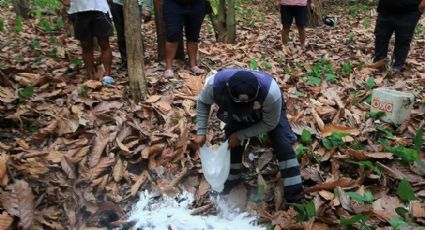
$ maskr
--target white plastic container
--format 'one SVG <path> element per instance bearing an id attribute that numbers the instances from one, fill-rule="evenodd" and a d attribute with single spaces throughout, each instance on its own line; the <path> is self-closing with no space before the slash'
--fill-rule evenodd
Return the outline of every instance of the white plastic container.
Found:
<path id="1" fill-rule="evenodd" d="M 386 88 L 377 88 L 373 90 L 372 97 L 371 112 L 376 112 L 381 111 L 387 114 L 380 119 L 386 122 L 392 122 L 396 124 L 400 124 L 404 122 L 410 116 L 414 101 L 414 95 L 410 93 L 406 92 L 397 91 L 392 89 Z"/>

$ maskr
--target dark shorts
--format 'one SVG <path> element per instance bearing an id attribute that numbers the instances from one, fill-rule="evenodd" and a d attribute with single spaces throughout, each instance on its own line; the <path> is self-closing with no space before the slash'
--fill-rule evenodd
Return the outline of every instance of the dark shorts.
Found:
<path id="1" fill-rule="evenodd" d="M 108 13 L 104 13 L 99 11 L 87 11 L 83 12 L 79 12 L 68 15 L 74 27 L 74 37 L 79 40 L 84 40 L 96 37 L 100 38 L 112 36 L 113 34 L 112 20 Z"/>
<path id="2" fill-rule="evenodd" d="M 168 42 L 176 42 L 180 40 L 183 34 L 183 28 L 184 28 L 187 41 L 196 42 L 199 40 L 199 36 L 202 24 L 206 13 L 207 8 L 207 2 L 204 0 L 198 0 L 194 3 L 188 4 L 181 4 L 174 0 L 165 0 L 163 4 L 163 16 L 165 24 L 166 30 L 166 38 Z"/>
<path id="3" fill-rule="evenodd" d="M 281 21 L 284 26 L 288 26 L 292 25 L 293 21 L 294 17 L 295 18 L 296 24 L 298 27 L 305 27 L 307 23 L 308 19 L 307 10 L 307 6 L 291 6 L 281 5 L 280 11 L 281 13 Z"/>

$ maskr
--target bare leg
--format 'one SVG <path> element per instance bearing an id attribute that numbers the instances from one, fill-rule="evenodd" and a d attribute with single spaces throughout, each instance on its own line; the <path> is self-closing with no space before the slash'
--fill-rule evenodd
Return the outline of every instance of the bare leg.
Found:
<path id="1" fill-rule="evenodd" d="M 298 30 L 300 39 L 301 47 L 304 48 L 305 46 L 305 41 L 306 37 L 305 28 L 303 27 L 298 27 Z"/>
<path id="2" fill-rule="evenodd" d="M 94 79 L 94 66 L 93 47 L 93 40 L 94 39 L 90 38 L 86 40 L 81 40 L 82 53 L 83 59 L 89 79 Z"/>
<path id="3" fill-rule="evenodd" d="M 166 65 L 165 69 L 167 70 L 171 70 L 172 68 L 173 60 L 176 54 L 176 53 L 178 46 L 178 42 L 166 42 L 165 46 L 166 50 Z"/>
<path id="4" fill-rule="evenodd" d="M 107 37 L 103 37 L 105 38 L 98 38 L 98 42 L 101 49 L 101 51 L 102 63 L 105 69 L 104 77 L 105 76 L 110 76 L 111 74 L 112 56 L 112 51 L 109 42 L 109 38 Z"/>
<path id="5" fill-rule="evenodd" d="M 283 26 L 282 33 L 282 43 L 285 45 L 287 45 L 289 40 L 290 26 Z"/>
<path id="6" fill-rule="evenodd" d="M 198 47 L 198 43 L 196 42 L 192 42 L 188 41 L 187 44 L 188 53 L 189 59 L 190 68 L 197 66 L 197 59 Z"/>

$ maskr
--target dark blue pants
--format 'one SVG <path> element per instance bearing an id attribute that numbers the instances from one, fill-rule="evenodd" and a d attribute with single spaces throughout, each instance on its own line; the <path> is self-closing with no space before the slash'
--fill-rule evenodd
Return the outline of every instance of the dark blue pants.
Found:
<path id="1" fill-rule="evenodd" d="M 392 66 L 396 69 L 401 69 L 404 67 L 407 56 L 410 48 L 410 44 L 412 40 L 415 30 L 417 24 L 421 15 L 419 11 L 409 13 L 394 15 L 388 14 L 384 14 L 380 13 L 377 19 L 375 29 L 375 51 L 374 62 L 376 62 L 386 58 L 388 50 L 389 42 L 393 33 L 395 34 L 395 43 Z"/>
<path id="2" fill-rule="evenodd" d="M 127 62 L 126 42 L 125 41 L 125 30 L 123 6 L 118 4 L 112 3 L 111 7 L 111 11 L 113 18 L 113 20 L 117 35 L 118 43 L 119 50 L 122 64 L 126 64 Z M 140 5 L 140 15 L 142 11 L 142 10 Z"/>
<path id="3" fill-rule="evenodd" d="M 278 161 L 283 183 L 285 199 L 290 203 L 297 202 L 304 197 L 301 177 L 300 166 L 295 153 L 291 145 L 296 141 L 296 137 L 291 128 L 287 119 L 285 105 L 283 101 L 283 110 L 281 113 L 279 124 L 272 130 L 268 134 L 270 140 Z M 242 166 L 242 157 L 244 149 L 242 145 L 241 145 L 231 149 L 231 169 L 228 181 L 236 180 L 240 178 Z M 227 137 L 239 130 L 249 127 L 253 123 L 242 123 L 234 121 L 231 121 L 226 124 L 225 131 Z"/>
<path id="4" fill-rule="evenodd" d="M 207 7 L 207 2 L 204 0 L 199 0 L 189 4 L 180 4 L 173 0 L 164 0 L 163 7 L 163 14 L 166 30 L 166 40 L 169 42 L 178 42 L 183 34 L 183 26 L 185 30 L 186 40 L 192 42 L 198 42 L 200 32 L 203 21 L 206 13 Z"/>

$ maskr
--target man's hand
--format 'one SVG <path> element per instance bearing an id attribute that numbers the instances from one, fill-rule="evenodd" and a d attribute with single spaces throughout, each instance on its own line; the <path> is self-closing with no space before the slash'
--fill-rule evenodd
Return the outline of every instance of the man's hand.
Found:
<path id="1" fill-rule="evenodd" d="M 67 7 L 71 6 L 70 5 L 70 0 L 61 0 L 62 4 Z"/>
<path id="2" fill-rule="evenodd" d="M 196 148 L 197 150 L 206 143 L 206 135 L 197 135 L 194 140 L 194 142 L 196 146 Z"/>
<path id="3" fill-rule="evenodd" d="M 419 3 L 419 7 L 418 7 L 420 12 L 423 13 L 424 13 L 425 9 L 425 0 L 422 0 L 420 4 Z"/>
<path id="4" fill-rule="evenodd" d="M 152 18 L 150 12 L 146 11 L 144 11 L 142 15 L 143 17 L 144 22 L 146 23 L 150 21 L 151 21 Z"/>
<path id="5" fill-rule="evenodd" d="M 228 139 L 228 145 L 229 149 L 231 149 L 241 144 L 241 140 L 239 138 L 236 133 L 234 133 L 230 135 Z"/>

